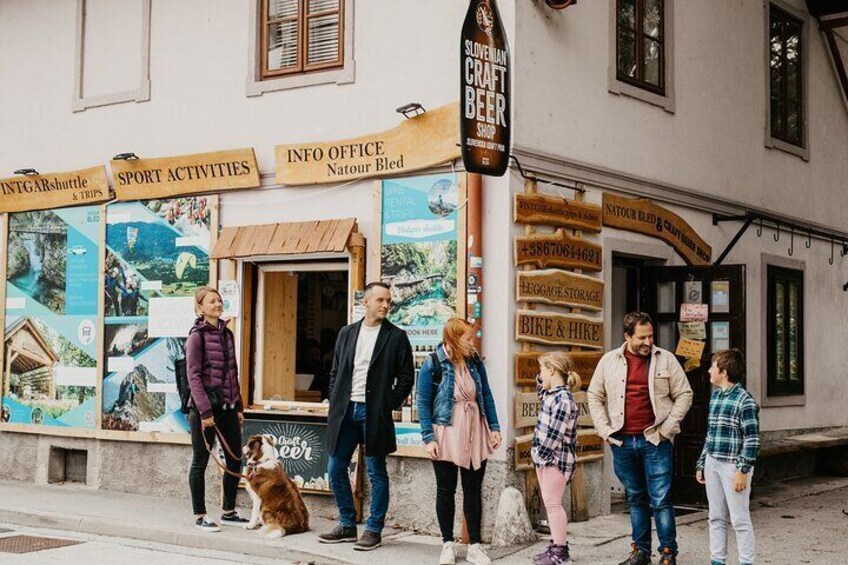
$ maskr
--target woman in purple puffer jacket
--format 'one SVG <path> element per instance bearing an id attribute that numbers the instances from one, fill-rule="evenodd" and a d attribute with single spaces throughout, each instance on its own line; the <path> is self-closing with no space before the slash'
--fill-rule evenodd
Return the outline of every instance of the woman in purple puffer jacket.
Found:
<path id="1" fill-rule="evenodd" d="M 215 426 L 220 431 L 231 452 L 236 455 L 241 454 L 241 425 L 243 421 L 243 406 L 238 378 L 234 336 L 220 318 L 223 312 L 223 302 L 217 290 L 209 287 L 200 287 L 195 294 L 195 307 L 198 317 L 190 331 L 186 346 L 186 358 L 187 374 L 191 395 L 191 409 L 188 415 L 192 441 L 193 457 L 189 475 L 189 483 L 195 517 L 195 527 L 206 532 L 220 532 L 220 527 L 206 515 L 205 498 L 205 473 L 209 459 L 208 445 L 213 446 L 216 438 Z M 235 504 L 239 478 L 225 473 L 223 477 L 223 512 L 220 522 L 231 525 L 243 525 L 248 522 L 236 513 Z M 228 469 L 234 473 L 239 473 L 241 461 L 230 457 L 228 450 L 224 449 Z"/>

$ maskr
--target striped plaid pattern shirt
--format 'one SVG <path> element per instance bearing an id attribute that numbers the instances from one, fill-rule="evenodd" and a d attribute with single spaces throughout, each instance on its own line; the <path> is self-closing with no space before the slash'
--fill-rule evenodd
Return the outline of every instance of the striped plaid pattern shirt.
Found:
<path id="1" fill-rule="evenodd" d="M 740 384 L 736 383 L 727 390 L 717 390 L 713 392 L 709 406 L 709 422 L 706 440 L 701 454 L 696 465 L 696 469 L 703 470 L 707 455 L 721 461 L 736 463 L 737 469 L 746 471 L 755 464 L 760 446 L 759 421 L 759 407 L 752 397 Z"/>
<path id="2" fill-rule="evenodd" d="M 547 390 L 543 389 L 539 379 L 537 379 L 537 392 L 540 402 L 539 416 L 536 425 L 531 447 L 531 457 L 536 467 L 556 466 L 566 478 L 570 478 L 573 472 L 576 461 L 577 427 L 578 409 L 571 393 L 564 387 L 560 386 Z"/>

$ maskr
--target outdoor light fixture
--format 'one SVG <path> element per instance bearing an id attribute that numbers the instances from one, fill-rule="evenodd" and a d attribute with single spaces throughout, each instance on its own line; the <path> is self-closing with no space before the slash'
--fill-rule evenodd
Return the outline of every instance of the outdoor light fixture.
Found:
<path id="1" fill-rule="evenodd" d="M 14 171 L 15 176 L 16 175 L 33 176 L 40 174 L 35 169 L 31 168 L 21 168 L 23 169 L 18 169 Z"/>
<path id="2" fill-rule="evenodd" d="M 426 112 L 426 110 L 420 103 L 413 102 L 397 108 L 396 111 L 401 114 L 408 119 L 415 117 L 422 114 Z"/>
<path id="3" fill-rule="evenodd" d="M 118 154 L 113 157 L 113 160 L 138 160 L 139 158 L 136 154 L 131 152 L 126 152 L 128 153 L 122 153 Z"/>

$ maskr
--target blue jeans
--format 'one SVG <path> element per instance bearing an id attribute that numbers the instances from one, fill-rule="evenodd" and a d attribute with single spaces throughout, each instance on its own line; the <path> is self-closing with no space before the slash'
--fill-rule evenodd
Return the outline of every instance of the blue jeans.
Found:
<path id="1" fill-rule="evenodd" d="M 356 525 L 356 513 L 348 470 L 354 453 L 360 444 L 365 442 L 366 408 L 365 403 L 350 402 L 338 435 L 335 452 L 330 454 L 328 468 L 330 484 L 340 516 L 340 524 L 344 527 L 352 527 Z M 370 515 L 366 524 L 366 531 L 382 533 L 389 502 L 389 485 L 385 456 L 366 456 L 365 460 L 371 489 Z"/>
<path id="2" fill-rule="evenodd" d="M 657 447 L 642 436 L 615 435 L 615 438 L 624 442 L 622 446 L 611 445 L 616 475 L 625 487 L 627 499 L 629 503 L 633 542 L 644 551 L 651 553 L 651 516 L 653 515 L 659 540 L 659 551 L 667 547 L 677 553 L 675 514 L 671 499 L 671 490 L 673 474 L 673 447 L 671 441 L 663 440 Z"/>

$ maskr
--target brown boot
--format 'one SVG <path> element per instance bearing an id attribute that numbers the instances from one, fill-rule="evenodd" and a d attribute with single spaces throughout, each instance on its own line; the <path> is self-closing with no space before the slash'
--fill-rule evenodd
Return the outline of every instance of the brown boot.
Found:
<path id="1" fill-rule="evenodd" d="M 618 565 L 651 565 L 651 554 L 639 548 L 635 543 L 631 543 L 632 552 L 627 559 Z"/>
<path id="2" fill-rule="evenodd" d="M 676 552 L 669 548 L 663 548 L 660 557 L 659 565 L 676 565 Z"/>

